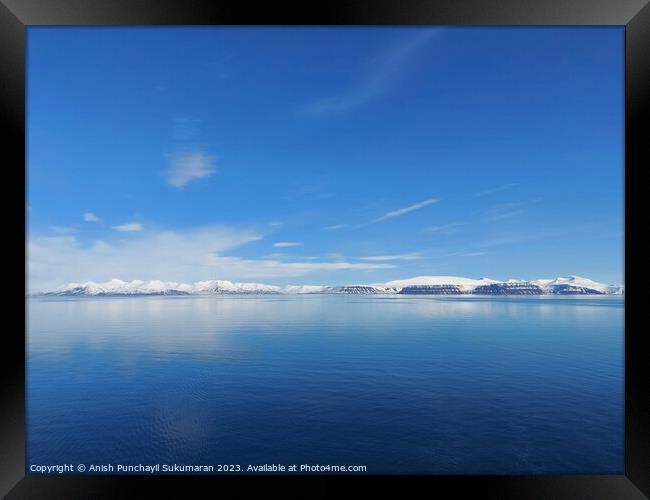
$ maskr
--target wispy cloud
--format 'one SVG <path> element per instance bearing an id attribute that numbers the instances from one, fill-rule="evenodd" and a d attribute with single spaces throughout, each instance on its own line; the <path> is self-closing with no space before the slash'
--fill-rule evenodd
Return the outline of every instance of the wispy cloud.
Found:
<path id="1" fill-rule="evenodd" d="M 486 252 L 469 252 L 461 254 L 461 256 L 468 257 L 480 256 L 485 255 L 488 253 Z"/>
<path id="2" fill-rule="evenodd" d="M 446 257 L 458 256 L 463 257 L 473 257 L 485 255 L 489 252 L 478 251 L 474 251 L 476 252 L 456 252 L 445 254 Z"/>
<path id="3" fill-rule="evenodd" d="M 164 175 L 167 182 L 171 187 L 181 188 L 195 180 L 208 177 L 212 175 L 216 172 L 215 158 L 207 155 L 200 151 L 181 152 L 170 156 L 168 168 L 164 171 Z"/>
<path id="4" fill-rule="evenodd" d="M 259 240 L 262 236 L 255 231 L 234 229 L 218 226 L 210 226 L 182 232 L 166 231 L 154 233 L 140 233 L 114 243 L 98 240 L 89 245 L 83 244 L 74 236 L 42 237 L 29 238 L 28 247 L 28 257 L 30 289 L 52 288 L 71 281 L 104 281 L 114 278 L 131 279 L 166 279 L 178 281 L 195 281 L 225 276 L 221 267 L 215 272 L 213 259 L 216 254 L 228 251 L 253 241 Z"/>
<path id="5" fill-rule="evenodd" d="M 342 229 L 348 226 L 346 225 L 348 224 L 337 224 L 335 225 L 327 226 L 322 228 L 323 230 L 330 231 Z"/>
<path id="6" fill-rule="evenodd" d="M 527 212 L 526 207 L 541 200 L 536 199 L 522 202 L 514 202 L 495 205 L 484 212 L 484 216 L 489 220 L 494 221 L 498 221 L 508 219 L 519 216 Z"/>
<path id="7" fill-rule="evenodd" d="M 100 218 L 98 218 L 96 214 L 92 212 L 85 212 L 83 215 L 83 220 L 87 222 L 100 222 Z"/>
<path id="8" fill-rule="evenodd" d="M 541 241 L 549 242 L 560 241 L 568 237 L 573 242 L 598 240 L 612 238 L 622 238 L 622 233 L 618 230 L 614 229 L 606 223 L 601 222 L 593 223 L 573 224 L 567 227 L 537 227 L 531 228 L 531 232 L 515 231 L 517 232 L 501 232 L 485 238 L 476 242 L 474 246 L 478 248 L 490 248 L 494 247 L 533 243 L 538 246 Z"/>
<path id="9" fill-rule="evenodd" d="M 290 188 L 289 192 L 283 199 L 291 201 L 302 198 L 308 198 L 312 199 L 316 198 L 321 199 L 328 199 L 334 197 L 335 195 L 330 185 L 329 177 L 324 175 L 320 175 L 302 182 L 295 182 Z"/>
<path id="10" fill-rule="evenodd" d="M 113 229 L 117 231 L 124 232 L 138 232 L 143 230 L 143 226 L 141 223 L 137 222 L 133 222 L 129 223 L 126 223 L 121 225 L 113 226 Z"/>
<path id="11" fill-rule="evenodd" d="M 391 218 L 397 217 L 420 209 L 432 204 L 436 203 L 440 201 L 438 198 L 431 198 L 412 205 L 392 211 L 388 212 L 382 216 L 372 221 L 373 223 L 382 221 Z"/>
<path id="12" fill-rule="evenodd" d="M 423 30 L 419 29 L 415 33 L 405 37 L 378 53 L 366 63 L 363 77 L 353 86 L 341 92 L 308 104 L 303 108 L 303 112 L 313 115 L 333 115 L 343 113 L 360 107 L 385 94 L 404 72 L 418 51 L 428 43 L 436 32 L 432 29 Z"/>
<path id="13" fill-rule="evenodd" d="M 430 226 L 423 229 L 426 232 L 435 232 L 439 233 L 446 232 L 450 232 L 461 226 L 467 225 L 467 222 L 456 222 L 437 226 Z"/>
<path id="14" fill-rule="evenodd" d="M 408 253 L 389 255 L 382 255 L 368 256 L 360 257 L 360 260 L 371 261 L 398 261 L 402 260 L 406 261 L 411 260 L 418 260 L 423 258 L 421 254 L 417 252 L 411 252 L 413 253 Z"/>
<path id="15" fill-rule="evenodd" d="M 73 235 L 31 237 L 28 243 L 28 275 L 30 291 L 52 289 L 69 282 L 106 281 L 115 278 L 127 280 L 140 279 L 158 279 L 183 282 L 190 282 L 209 279 L 256 280 L 278 278 L 297 277 L 317 272 L 354 271 L 365 271 L 395 268 L 391 263 L 369 262 L 352 262 L 347 260 L 289 261 L 272 258 L 252 259 L 226 255 L 237 248 L 262 238 L 261 234 L 254 230 L 216 226 L 210 226 L 182 232 L 167 231 L 137 234 L 132 238 L 120 240 L 116 242 L 96 241 L 90 245 L 84 245 Z"/>
<path id="16" fill-rule="evenodd" d="M 285 248 L 298 247 L 302 246 L 302 242 L 277 242 L 272 245 L 272 246 L 276 248 Z"/>
<path id="17" fill-rule="evenodd" d="M 521 209 L 517 209 L 517 210 L 508 211 L 493 215 L 488 218 L 491 218 L 489 219 L 494 221 L 507 219 L 515 217 L 521 215 L 525 213 L 525 210 Z"/>
<path id="18" fill-rule="evenodd" d="M 475 196 L 480 197 L 489 195 L 504 191 L 517 186 L 520 184 L 518 183 L 508 183 L 500 186 L 489 189 L 475 193 Z"/>

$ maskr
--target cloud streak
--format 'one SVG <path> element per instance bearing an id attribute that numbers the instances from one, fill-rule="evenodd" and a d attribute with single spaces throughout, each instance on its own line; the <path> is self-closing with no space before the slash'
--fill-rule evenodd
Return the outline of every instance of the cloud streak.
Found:
<path id="1" fill-rule="evenodd" d="M 485 255 L 489 252 L 475 251 L 477 252 L 456 252 L 445 254 L 445 257 L 451 257 L 455 256 L 466 257 L 473 257 Z"/>
<path id="2" fill-rule="evenodd" d="M 285 248 L 298 247 L 302 246 L 302 242 L 277 242 L 272 245 L 272 246 L 276 248 Z"/>
<path id="3" fill-rule="evenodd" d="M 373 223 L 382 221 L 388 219 L 401 216 L 408 213 L 418 210 L 432 204 L 436 203 L 440 201 L 438 198 L 430 198 L 410 206 L 409 206 L 392 211 L 388 212 L 382 216 L 372 221 Z"/>
<path id="4" fill-rule="evenodd" d="M 475 193 L 475 196 L 480 197 L 487 196 L 493 194 L 510 189 L 519 185 L 519 183 L 508 183 L 491 189 L 489 189 Z"/>
<path id="5" fill-rule="evenodd" d="M 407 253 L 391 255 L 384 255 L 368 256 L 360 257 L 360 260 L 371 261 L 403 261 L 418 260 L 423 258 L 421 254 L 417 252 L 410 252 L 412 253 Z"/>
<path id="6" fill-rule="evenodd" d="M 435 232 L 439 233 L 450 232 L 461 226 L 469 224 L 465 222 L 456 222 L 437 226 L 431 226 L 424 228 L 424 232 Z"/>
<path id="7" fill-rule="evenodd" d="M 516 217 L 525 213 L 525 210 L 521 209 L 517 210 L 515 210 L 504 212 L 494 215 L 490 216 L 490 220 L 496 221 L 501 220 L 509 219 L 515 217 Z"/>
<path id="8" fill-rule="evenodd" d="M 531 201 L 506 203 L 493 206 L 485 212 L 485 216 L 488 220 L 497 221 L 509 219 L 522 215 L 527 211 L 526 207 L 533 203 L 539 202 L 539 198 Z"/>
<path id="9" fill-rule="evenodd" d="M 521 244 L 533 243 L 537 246 L 540 241 L 553 241 L 564 238 L 569 238 L 573 241 L 588 241 L 612 238 L 622 238 L 622 233 L 605 229 L 603 223 L 585 223 L 587 224 L 572 225 L 568 227 L 548 228 L 540 227 L 535 227 L 533 232 L 527 233 L 521 231 L 513 232 L 502 232 L 482 240 L 475 243 L 475 247 L 489 249 L 493 247 L 506 246 L 515 246 Z"/>
<path id="10" fill-rule="evenodd" d="M 420 30 L 402 39 L 378 53 L 366 64 L 364 77 L 354 85 L 339 93 L 310 103 L 303 108 L 303 112 L 310 115 L 321 116 L 341 114 L 361 107 L 385 94 L 404 72 L 418 51 L 425 46 L 435 34 L 435 30 Z"/>

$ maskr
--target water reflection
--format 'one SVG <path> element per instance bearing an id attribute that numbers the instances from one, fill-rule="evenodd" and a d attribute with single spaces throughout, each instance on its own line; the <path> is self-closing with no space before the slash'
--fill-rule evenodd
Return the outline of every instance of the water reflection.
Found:
<path id="1" fill-rule="evenodd" d="M 367 463 L 374 472 L 497 473 L 565 472 L 621 473 L 623 460 L 623 300 L 619 298 L 493 298 L 372 296 L 208 297 L 33 299 L 28 302 L 28 455 L 37 462 L 117 462 L 128 463 L 174 461 L 217 463 L 221 460 L 341 463 Z"/>

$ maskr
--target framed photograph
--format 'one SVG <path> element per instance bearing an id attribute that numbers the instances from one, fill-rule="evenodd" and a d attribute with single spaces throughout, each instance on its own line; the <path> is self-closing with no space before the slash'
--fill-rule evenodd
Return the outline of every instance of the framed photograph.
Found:
<path id="1" fill-rule="evenodd" d="M 645 498 L 650 494 L 648 380 L 639 280 L 641 172 L 647 162 L 650 8 L 645 1 L 595 2 L 357 2 L 251 5 L 229 2 L 0 1 L 0 79 L 10 192 L 24 184 L 23 201 L 11 199 L 7 209 L 24 242 L 8 268 L 23 269 L 7 279 L 18 326 L 5 328 L 0 492 L 8 498 L 121 498 L 142 489 L 176 497 L 198 485 L 263 482 L 406 481 L 494 498 Z"/>

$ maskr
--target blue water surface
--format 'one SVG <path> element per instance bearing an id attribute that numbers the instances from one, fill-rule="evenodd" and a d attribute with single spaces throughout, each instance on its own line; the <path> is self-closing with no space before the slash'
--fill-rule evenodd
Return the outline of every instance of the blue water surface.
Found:
<path id="1" fill-rule="evenodd" d="M 622 474 L 624 469 L 624 300 L 618 297 L 482 297 L 313 295 L 309 296 L 248 296 L 57 298 L 28 300 L 28 435 L 27 464 L 221 464 L 321 464 L 366 465 L 368 473 L 496 474 Z"/>

